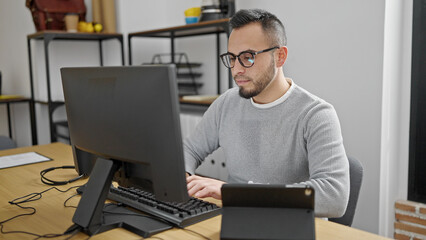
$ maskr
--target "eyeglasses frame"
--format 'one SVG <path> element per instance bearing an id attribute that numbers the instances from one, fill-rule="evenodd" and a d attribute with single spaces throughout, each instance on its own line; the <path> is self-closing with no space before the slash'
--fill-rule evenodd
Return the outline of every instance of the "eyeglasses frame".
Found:
<path id="1" fill-rule="evenodd" d="M 241 65 L 242 66 L 245 68 L 249 68 L 253 66 L 254 64 L 254 60 L 253 63 L 249 66 L 245 66 L 240 58 L 241 55 L 247 53 L 249 53 L 253 55 L 253 59 L 255 59 L 255 56 L 261 53 L 268 52 L 275 49 L 279 49 L 281 47 L 276 46 L 269 48 L 260 51 L 254 52 L 247 50 L 241 52 L 237 55 L 233 54 L 234 53 L 228 52 L 224 53 L 219 56 L 221 59 L 224 66 L 230 69 L 234 67 L 235 65 L 235 61 L 234 64 L 232 67 L 228 67 L 225 60 L 223 59 L 228 55 L 232 55 L 232 56 L 237 58 Z"/>

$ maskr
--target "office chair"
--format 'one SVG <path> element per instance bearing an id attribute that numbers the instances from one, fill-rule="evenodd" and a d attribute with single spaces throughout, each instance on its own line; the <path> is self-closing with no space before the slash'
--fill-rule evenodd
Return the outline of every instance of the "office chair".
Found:
<path id="1" fill-rule="evenodd" d="M 358 199 L 363 177 L 363 168 L 361 164 L 356 158 L 348 157 L 349 162 L 350 180 L 350 188 L 349 199 L 346 211 L 342 217 L 338 218 L 330 218 L 329 221 L 339 223 L 347 226 L 351 226 L 352 224 Z"/>
<path id="2" fill-rule="evenodd" d="M 15 142 L 11 139 L 5 136 L 0 136 L 0 150 L 10 149 L 12 148 L 16 148 L 16 146 Z"/>

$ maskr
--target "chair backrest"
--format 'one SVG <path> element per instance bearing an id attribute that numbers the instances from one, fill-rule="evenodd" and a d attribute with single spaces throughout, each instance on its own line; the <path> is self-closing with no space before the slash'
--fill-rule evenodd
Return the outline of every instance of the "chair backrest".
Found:
<path id="1" fill-rule="evenodd" d="M 329 221 L 339 223 L 347 226 L 351 226 L 352 224 L 358 199 L 363 177 L 363 168 L 361 164 L 356 158 L 348 157 L 349 162 L 350 182 L 350 189 L 349 200 L 345 214 L 339 218 L 330 218 Z"/>
<path id="2" fill-rule="evenodd" d="M 10 149 L 12 148 L 16 148 L 16 146 L 15 142 L 11 139 L 5 136 L 0 136 L 0 150 Z"/>

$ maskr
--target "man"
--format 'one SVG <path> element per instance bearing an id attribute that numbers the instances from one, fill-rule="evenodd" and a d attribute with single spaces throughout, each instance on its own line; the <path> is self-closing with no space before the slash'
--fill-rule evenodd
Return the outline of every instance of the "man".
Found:
<path id="1" fill-rule="evenodd" d="M 194 175 L 195 169 L 201 164 L 205 157 L 219 147 L 223 148 L 229 174 L 229 182 L 275 184 L 307 184 L 315 189 L 315 212 L 318 217 L 341 217 L 345 212 L 349 195 L 349 166 L 344 147 L 338 118 L 334 109 L 330 104 L 299 87 L 290 79 L 285 77 L 282 68 L 287 58 L 286 36 L 283 24 L 276 16 L 263 10 L 256 9 L 252 10 L 240 10 L 230 19 L 231 32 L 228 43 L 228 52 L 220 56 L 224 65 L 230 69 L 238 88 L 230 89 L 220 96 L 208 109 L 194 132 L 185 142 L 184 146 L 186 166 L 188 187 L 188 194 L 197 197 L 213 197 L 221 200 L 221 187 L 225 182 Z"/>

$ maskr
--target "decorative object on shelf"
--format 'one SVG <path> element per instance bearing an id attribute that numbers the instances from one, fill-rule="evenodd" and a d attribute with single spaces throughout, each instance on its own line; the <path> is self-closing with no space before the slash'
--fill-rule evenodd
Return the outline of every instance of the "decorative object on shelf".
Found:
<path id="1" fill-rule="evenodd" d="M 232 17 L 235 13 L 235 0 L 203 0 L 202 2 L 201 11 L 201 15 L 200 22 L 205 21 L 215 20 L 219 19 L 228 18 Z"/>
<path id="2" fill-rule="evenodd" d="M 77 28 L 79 20 L 79 18 L 78 14 L 72 13 L 68 13 L 70 14 L 66 14 L 64 20 L 65 20 L 65 24 L 67 32 L 77 32 Z"/>
<path id="3" fill-rule="evenodd" d="M 96 28 L 96 24 L 101 24 L 102 27 L 103 25 L 103 32 L 108 33 L 115 33 L 116 31 L 116 17 L 115 4 L 114 0 L 92 0 L 92 14 L 94 29 L 95 27 L 94 31 L 97 32 Z"/>
<path id="4" fill-rule="evenodd" d="M 98 23 L 90 22 L 80 21 L 78 24 L 78 32 L 88 33 L 92 33 L 94 32 L 98 33 L 102 32 L 103 28 L 102 24 Z"/>
<path id="5" fill-rule="evenodd" d="M 200 21 L 206 21 L 220 19 L 222 18 L 221 10 L 219 4 L 219 0 L 204 0 L 202 1 L 201 12 L 201 17 Z"/>
<path id="6" fill-rule="evenodd" d="M 72 13 L 77 14 L 80 20 L 84 21 L 86 13 L 86 8 L 84 0 L 66 0 L 68 1 L 60 0 L 26 0 L 26 5 L 31 12 L 35 26 L 37 31 L 50 30 L 65 30 L 65 23 L 64 19 L 66 14 Z"/>
<path id="7" fill-rule="evenodd" d="M 194 8 L 190 8 L 186 10 L 185 9 L 184 15 L 185 13 L 185 18 L 186 24 L 190 24 L 197 23 L 199 20 L 201 13 L 201 8 L 199 7 L 192 7 Z"/>

